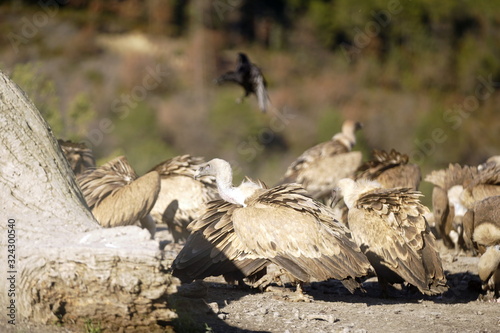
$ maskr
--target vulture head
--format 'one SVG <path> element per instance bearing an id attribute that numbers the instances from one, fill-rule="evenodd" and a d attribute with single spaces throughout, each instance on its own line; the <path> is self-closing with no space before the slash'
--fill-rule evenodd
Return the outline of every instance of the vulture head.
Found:
<path id="1" fill-rule="evenodd" d="M 224 200 L 231 203 L 246 206 L 245 201 L 259 189 L 264 188 L 259 184 L 257 184 L 247 179 L 239 186 L 235 188 L 232 184 L 232 179 L 233 177 L 231 165 L 223 159 L 216 158 L 200 165 L 194 176 L 196 179 L 202 176 L 214 176 L 215 178 L 220 197 Z"/>
<path id="2" fill-rule="evenodd" d="M 337 140 L 341 141 L 344 145 L 350 149 L 356 144 L 356 139 L 355 135 L 356 131 L 361 129 L 363 127 L 362 123 L 355 121 L 351 120 L 347 120 L 343 123 L 341 132 L 336 134 L 332 137 L 332 140 Z"/>

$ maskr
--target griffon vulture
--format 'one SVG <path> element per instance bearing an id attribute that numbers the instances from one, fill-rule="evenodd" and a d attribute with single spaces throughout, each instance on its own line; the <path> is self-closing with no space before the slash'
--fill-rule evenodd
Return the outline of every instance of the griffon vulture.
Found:
<path id="1" fill-rule="evenodd" d="M 360 166 L 362 158 L 361 152 L 353 152 L 351 151 L 356 142 L 355 132 L 363 127 L 361 123 L 349 120 L 343 123 L 341 132 L 334 135 L 331 140 L 319 144 L 308 149 L 291 164 L 286 171 L 284 176 L 280 183 L 300 183 L 314 199 L 322 199 L 330 195 L 340 179 L 354 176 L 356 169 Z"/>
<path id="2" fill-rule="evenodd" d="M 139 178 L 124 156 L 120 156 L 95 169 L 88 170 L 76 178 L 88 205 L 97 221 L 105 228 L 121 226 L 133 225 L 140 221 L 141 226 L 149 231 L 152 238 L 156 230 L 156 226 L 154 221 L 149 214 L 157 199 L 160 188 L 160 181 L 159 174 L 155 171 L 150 172 Z"/>
<path id="3" fill-rule="evenodd" d="M 460 200 L 466 208 L 471 208 L 475 202 L 479 201 L 491 196 L 500 195 L 500 165 L 491 164 L 486 167 L 481 169 L 470 178 L 464 182 L 464 189 L 460 196 Z"/>
<path id="4" fill-rule="evenodd" d="M 372 154 L 373 156 L 372 160 L 366 162 L 361 165 L 356 172 L 356 179 L 365 179 L 377 181 L 385 188 L 392 188 L 399 187 L 410 188 L 417 191 L 421 180 L 421 173 L 419 165 L 409 163 L 408 155 L 400 153 L 393 149 L 389 153 L 385 151 L 374 149 Z"/>
<path id="5" fill-rule="evenodd" d="M 468 166 L 462 166 L 458 164 L 450 164 L 447 169 L 437 170 L 433 171 L 425 177 L 425 181 L 432 183 L 434 186 L 432 196 L 433 213 L 436 226 L 436 230 L 443 241 L 444 245 L 451 249 L 453 248 L 457 249 L 459 245 L 456 241 L 461 238 L 460 233 L 460 221 L 456 221 L 454 213 L 455 207 L 449 202 L 448 193 L 453 186 L 463 186 L 468 181 L 473 179 L 478 172 L 477 168 Z"/>
<path id="6" fill-rule="evenodd" d="M 492 167 L 493 166 L 500 165 L 500 155 L 496 155 L 489 157 L 486 161 L 478 166 L 479 171 L 480 170 Z"/>
<path id="7" fill-rule="evenodd" d="M 207 271 L 225 261 L 229 261 L 236 266 L 240 265 L 239 261 L 256 260 L 245 265 L 253 265 L 252 269 L 243 273 L 254 272 L 253 268 L 263 266 L 265 262 L 272 263 L 283 269 L 299 282 L 296 290 L 302 297 L 300 284 L 304 282 L 325 280 L 331 278 L 341 280 L 346 288 L 352 292 L 361 285 L 354 279 L 368 274 L 370 264 L 359 248 L 349 237 L 349 230 L 340 223 L 334 220 L 329 208 L 308 197 L 304 189 L 299 184 L 283 184 L 267 190 L 257 183 L 245 182 L 238 187 L 232 187 L 232 171 L 229 163 L 220 159 L 213 159 L 200 168 L 199 175 L 215 175 L 220 196 L 226 203 L 212 203 L 204 215 L 205 220 L 201 219 L 192 223 L 193 232 L 188 239 L 184 248 L 174 262 L 173 267 L 174 276 L 179 268 L 186 270 L 181 264 L 189 261 L 194 265 L 200 266 L 205 265 Z M 197 263 L 197 257 L 204 259 Z M 217 216 L 212 219 L 206 217 Z"/>
<path id="8" fill-rule="evenodd" d="M 385 292 L 387 284 L 407 282 L 416 287 L 423 293 L 429 295 L 441 293 L 447 290 L 446 280 L 433 235 L 430 231 L 424 216 L 428 209 L 420 203 L 419 198 L 422 193 L 410 189 L 400 188 L 384 189 L 378 182 L 364 180 L 341 179 L 338 184 L 348 209 L 348 223 L 354 239 L 369 259 L 376 272 L 380 284 Z"/>
<path id="9" fill-rule="evenodd" d="M 200 216 L 206 203 L 219 198 L 216 187 L 214 177 L 210 176 L 205 176 L 194 179 L 195 173 L 201 164 L 205 162 L 203 158 L 186 155 L 182 155 L 170 159 L 160 163 L 150 170 L 159 173 L 161 181 L 161 187 L 159 195 L 154 206 L 151 211 L 151 215 L 157 223 L 166 223 L 173 237 L 175 242 L 184 241 L 189 235 L 187 228 L 188 224 L 196 218 Z"/>
<path id="10" fill-rule="evenodd" d="M 475 203 L 467 212 L 464 217 L 464 237 L 468 245 L 482 254 L 478 264 L 478 273 L 485 286 L 493 288 L 495 298 L 500 297 L 500 196 L 491 196 Z"/>

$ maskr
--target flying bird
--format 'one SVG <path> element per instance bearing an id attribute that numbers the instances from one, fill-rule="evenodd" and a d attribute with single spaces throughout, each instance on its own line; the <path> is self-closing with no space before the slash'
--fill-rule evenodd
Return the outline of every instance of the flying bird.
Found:
<path id="1" fill-rule="evenodd" d="M 348 208 L 348 224 L 354 239 L 366 255 L 375 270 L 384 294 L 388 284 L 401 283 L 406 282 L 418 288 L 422 293 L 430 295 L 442 293 L 447 290 L 446 280 L 434 237 L 427 224 L 424 215 L 428 210 L 419 200 L 421 193 L 407 188 L 397 188 L 385 189 L 377 182 L 365 180 L 355 181 L 347 178 L 339 181 L 339 187 Z"/>
<path id="2" fill-rule="evenodd" d="M 95 168 L 96 165 L 94 156 L 91 149 L 87 147 L 84 143 L 76 143 L 69 140 L 65 140 L 59 139 L 58 142 L 75 175 L 76 176 L 82 173 L 88 169 Z"/>
<path id="3" fill-rule="evenodd" d="M 356 142 L 355 132 L 363 127 L 361 123 L 351 120 L 347 120 L 343 123 L 341 132 L 334 135 L 331 140 L 319 144 L 308 149 L 301 155 L 289 166 L 279 184 L 290 183 L 300 183 L 314 199 L 321 199 L 330 195 L 332 190 L 337 186 L 338 180 L 349 177 L 353 177 L 356 170 L 361 165 L 362 155 L 360 151 L 351 151 Z"/>
<path id="4" fill-rule="evenodd" d="M 159 174 L 155 171 L 150 172 L 139 178 L 135 171 L 124 156 L 120 156 L 95 169 L 90 169 L 77 177 L 77 182 L 81 189 L 88 206 L 96 219 L 102 226 L 107 228 L 120 226 L 133 225 L 139 221 L 142 227 L 149 231 L 152 238 L 156 230 L 156 225 L 149 213 L 154 205 L 160 190 L 160 179 Z"/>
<path id="5" fill-rule="evenodd" d="M 236 83 L 243 87 L 245 95 L 238 99 L 240 103 L 243 99 L 251 94 L 255 94 L 258 100 L 259 107 L 262 112 L 266 112 L 269 103 L 269 99 L 267 91 L 267 83 L 259 67 L 249 61 L 247 54 L 239 52 L 238 55 L 238 61 L 236 70 L 228 72 L 218 77 L 215 81 L 218 85 L 227 82 L 231 82 Z"/>
<path id="6" fill-rule="evenodd" d="M 210 175 L 215 176 L 220 196 L 226 202 L 211 205 L 202 219 L 196 220 L 191 224 L 193 232 L 189 237 L 183 249 L 173 263 L 173 274 L 183 275 L 175 272 L 180 268 L 186 271 L 186 265 L 179 266 L 187 262 L 204 268 L 205 272 L 197 277 L 215 273 L 211 268 L 226 261 L 234 266 L 241 266 L 240 262 L 246 260 L 256 260 L 252 266 L 259 267 L 271 262 L 283 269 L 298 282 L 297 288 L 298 298 L 303 299 L 301 284 L 305 282 L 326 280 L 332 278 L 339 280 L 352 292 L 361 285 L 355 279 L 368 273 L 370 264 L 359 248 L 349 237 L 349 230 L 333 218 L 329 208 L 307 196 L 305 191 L 299 184 L 285 184 L 269 189 L 256 182 L 248 181 L 237 187 L 232 186 L 232 170 L 229 163 L 221 159 L 213 159 L 200 168 L 199 175 Z M 256 271 L 253 267 L 244 274 Z M 209 215 L 218 217 L 210 220 Z"/>
<path id="7" fill-rule="evenodd" d="M 166 223 L 173 237 L 175 242 L 185 241 L 189 235 L 188 224 L 201 215 L 206 203 L 213 200 L 219 199 L 214 177 L 210 176 L 205 176 L 195 179 L 194 176 L 199 167 L 205 160 L 201 157 L 196 157 L 188 155 L 184 155 L 174 157 L 158 164 L 149 171 L 158 171 L 161 181 L 161 187 L 159 195 L 154 206 L 151 211 L 151 215 L 157 223 Z"/>
<path id="8" fill-rule="evenodd" d="M 409 163 L 408 155 L 400 153 L 393 149 L 389 152 L 382 150 L 373 149 L 373 158 L 360 166 L 356 172 L 356 180 L 363 179 L 373 180 L 379 182 L 383 187 L 388 188 L 400 187 L 409 188 L 417 191 L 421 180 L 421 173 L 419 165 Z"/>

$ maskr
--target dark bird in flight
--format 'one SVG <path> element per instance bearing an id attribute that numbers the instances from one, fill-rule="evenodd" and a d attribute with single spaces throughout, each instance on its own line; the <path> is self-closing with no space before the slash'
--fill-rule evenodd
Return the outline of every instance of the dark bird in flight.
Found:
<path id="1" fill-rule="evenodd" d="M 267 83 L 260 69 L 255 64 L 251 63 L 247 55 L 240 52 L 238 55 L 238 63 L 235 71 L 230 71 L 218 77 L 215 81 L 218 85 L 227 82 L 233 82 L 242 86 L 246 93 L 236 101 L 239 103 L 246 97 L 253 93 L 257 96 L 259 107 L 262 112 L 266 112 L 269 99 L 267 92 Z"/>

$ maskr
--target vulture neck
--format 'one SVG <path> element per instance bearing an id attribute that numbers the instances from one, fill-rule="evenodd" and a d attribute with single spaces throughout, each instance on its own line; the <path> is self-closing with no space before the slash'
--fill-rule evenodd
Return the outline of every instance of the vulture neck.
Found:
<path id="1" fill-rule="evenodd" d="M 454 186 L 448 190 L 448 194 L 449 202 L 454 206 L 455 212 L 455 216 L 464 216 L 467 210 L 467 208 L 463 206 L 463 205 L 460 199 L 460 196 L 463 191 L 463 186 L 461 185 L 456 185 Z"/>
<path id="2" fill-rule="evenodd" d="M 232 185 L 232 179 L 233 177 L 231 168 L 228 162 L 227 164 L 220 165 L 216 175 L 216 182 L 219 194 L 222 199 L 228 202 L 235 204 L 246 206 L 245 201 L 247 197 L 243 191 L 239 188 Z"/>
<path id="3" fill-rule="evenodd" d="M 346 148 L 350 151 L 352 148 L 356 143 L 356 138 L 353 130 L 344 128 L 343 127 L 342 132 L 338 133 L 333 136 L 332 140 L 341 142 Z"/>
<path id="4" fill-rule="evenodd" d="M 357 127 L 356 129 L 357 124 L 349 121 L 344 123 L 342 126 L 341 132 L 333 136 L 332 140 L 335 140 L 340 142 L 348 148 L 349 152 L 356 143 L 356 138 L 355 134 Z"/>

